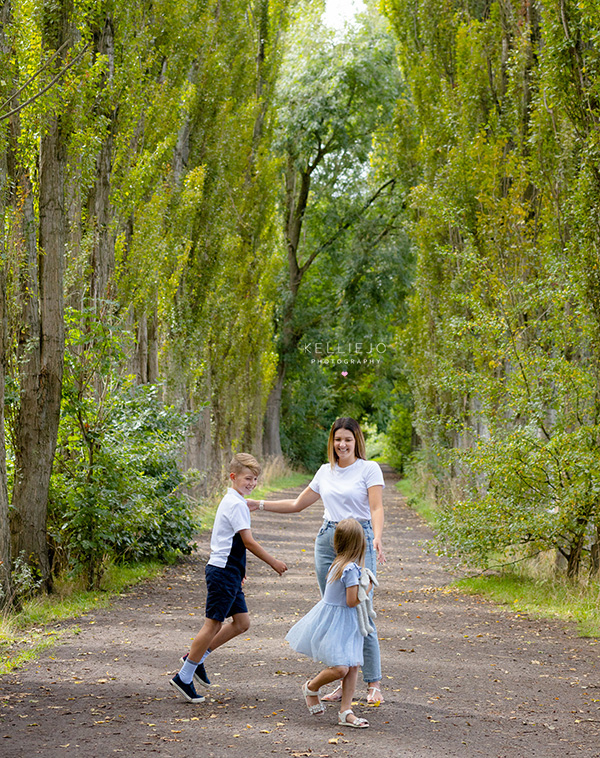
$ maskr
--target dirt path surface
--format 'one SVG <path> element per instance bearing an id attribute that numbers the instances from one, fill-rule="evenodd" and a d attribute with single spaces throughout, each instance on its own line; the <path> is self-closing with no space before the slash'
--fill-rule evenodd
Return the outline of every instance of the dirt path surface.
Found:
<path id="1" fill-rule="evenodd" d="M 291 652 L 283 638 L 290 625 L 319 599 L 312 558 L 312 544 L 322 516 L 319 504 L 292 517 L 264 513 L 253 514 L 253 534 L 275 555 L 286 561 L 290 570 L 281 578 L 250 554 L 246 592 L 253 623 L 250 631 L 208 657 L 207 670 L 214 683 L 204 703 L 193 705 L 181 700 L 167 682 L 203 620 L 208 535 L 201 537 L 198 554 L 167 570 L 163 577 L 134 588 L 106 610 L 80 618 L 63 641 L 36 662 L 0 679 L 0 754 L 3 758 L 134 755 L 217 758 L 373 756 L 419 758 L 512 758 L 585 756 L 600 758 L 600 689 L 597 640 L 577 638 L 573 625 L 532 620 L 476 598 L 462 596 L 448 586 L 452 580 L 439 561 L 422 550 L 430 531 L 395 492 L 393 472 L 386 471 L 386 566 L 380 570 L 376 604 L 383 660 L 385 705 L 367 707 L 362 682 L 357 693 L 356 713 L 369 719 L 371 726 L 367 731 L 337 727 L 336 706 L 329 706 L 324 716 L 310 717 L 299 692 L 301 684 L 318 670 L 314 663 Z"/>

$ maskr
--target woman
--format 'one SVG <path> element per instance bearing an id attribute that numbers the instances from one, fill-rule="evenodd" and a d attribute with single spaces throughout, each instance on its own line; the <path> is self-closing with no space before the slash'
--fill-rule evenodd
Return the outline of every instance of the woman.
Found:
<path id="1" fill-rule="evenodd" d="M 338 418 L 331 427 L 328 443 L 328 463 L 321 466 L 308 486 L 295 500 L 261 501 L 247 500 L 250 510 L 265 510 L 278 513 L 289 513 L 300 512 L 322 498 L 324 506 L 324 521 L 315 541 L 315 567 L 320 590 L 324 594 L 328 571 L 335 557 L 333 537 L 337 523 L 346 518 L 355 518 L 362 524 L 367 542 L 365 564 L 375 575 L 377 561 L 384 564 L 385 560 L 382 544 L 384 517 L 382 496 L 384 480 L 380 466 L 375 461 L 367 461 L 364 437 L 358 423 L 353 418 Z M 364 650 L 363 677 L 367 685 L 367 702 L 372 704 L 383 702 L 381 690 L 381 664 L 378 638 L 376 630 L 364 639 Z M 341 684 L 334 691 L 321 699 L 332 702 L 341 700 Z"/>

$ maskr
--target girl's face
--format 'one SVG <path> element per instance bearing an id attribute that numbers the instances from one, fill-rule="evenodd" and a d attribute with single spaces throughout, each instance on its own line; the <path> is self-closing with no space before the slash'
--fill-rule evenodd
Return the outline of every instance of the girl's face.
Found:
<path id="1" fill-rule="evenodd" d="M 342 467 L 349 465 L 356 460 L 355 449 L 355 439 L 353 434 L 350 430 L 344 429 L 338 429 L 335 433 L 333 443 L 335 452 L 338 458 L 338 464 Z"/>

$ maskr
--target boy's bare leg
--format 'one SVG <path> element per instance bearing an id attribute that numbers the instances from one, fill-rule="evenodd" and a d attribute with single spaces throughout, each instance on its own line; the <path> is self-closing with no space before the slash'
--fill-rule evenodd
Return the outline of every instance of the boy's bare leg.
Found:
<path id="1" fill-rule="evenodd" d="M 211 645 L 212 641 L 218 634 L 223 625 L 222 622 L 206 618 L 203 626 L 194 639 L 190 648 L 189 657 L 190 661 L 199 662 L 206 651 Z"/>
<path id="2" fill-rule="evenodd" d="M 250 620 L 249 613 L 240 613 L 232 616 L 232 622 L 223 624 L 212 640 L 207 646 L 213 651 L 222 645 L 226 643 L 235 637 L 247 631 L 250 626 Z M 191 660 L 196 660 L 193 656 Z"/>

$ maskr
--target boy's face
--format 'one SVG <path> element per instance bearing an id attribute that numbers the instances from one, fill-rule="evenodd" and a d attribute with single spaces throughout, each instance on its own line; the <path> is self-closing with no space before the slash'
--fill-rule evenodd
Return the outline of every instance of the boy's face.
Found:
<path id="1" fill-rule="evenodd" d="M 241 472 L 237 474 L 233 472 L 230 473 L 231 486 L 240 494 L 245 497 L 249 497 L 253 490 L 257 484 L 258 478 L 249 468 L 243 468 Z"/>

